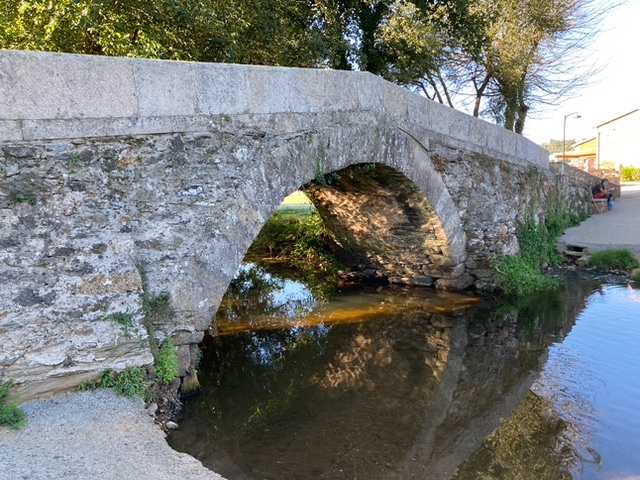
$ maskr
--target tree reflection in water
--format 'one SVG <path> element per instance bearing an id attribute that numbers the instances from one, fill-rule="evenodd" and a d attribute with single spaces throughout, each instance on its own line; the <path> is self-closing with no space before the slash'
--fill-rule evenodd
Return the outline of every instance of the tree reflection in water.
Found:
<path id="1" fill-rule="evenodd" d="M 299 291 L 290 305 L 279 302 L 284 280 L 252 268 L 236 283 L 235 294 L 229 294 L 215 323 L 218 335 L 205 337 L 201 369 L 202 393 L 187 403 L 188 413 L 179 430 L 171 435 L 170 442 L 177 450 L 189 452 L 214 470 L 231 479 L 367 478 L 371 479 L 448 478 L 481 446 L 482 442 L 523 399 L 544 360 L 547 345 L 567 333 L 592 286 L 502 305 L 463 295 L 441 294 L 428 290 L 359 290 L 343 292 L 330 301 Z M 550 446 L 564 425 L 539 416 L 534 408 L 525 407 L 526 415 L 514 416 L 512 421 L 521 431 L 546 425 Z M 483 461 L 462 465 L 457 478 L 479 478 L 465 476 L 499 454 L 486 446 L 475 456 Z M 565 472 L 561 457 L 547 457 L 550 468 Z M 510 443 L 509 434 L 496 434 Z M 488 479 L 495 467 L 489 462 Z"/>

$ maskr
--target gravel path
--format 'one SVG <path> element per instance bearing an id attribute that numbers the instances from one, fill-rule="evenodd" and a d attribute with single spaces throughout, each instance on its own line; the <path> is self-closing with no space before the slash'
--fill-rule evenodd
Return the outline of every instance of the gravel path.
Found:
<path id="1" fill-rule="evenodd" d="M 79 392 L 25 403 L 20 406 L 28 418 L 28 425 L 17 431 L 0 426 L 0 480 L 84 480 L 88 479 L 105 480 L 174 479 L 225 480 L 190 456 L 173 450 L 166 442 L 164 434 L 145 409 L 142 401 L 117 396 L 112 390 L 98 390 L 87 392 Z"/>

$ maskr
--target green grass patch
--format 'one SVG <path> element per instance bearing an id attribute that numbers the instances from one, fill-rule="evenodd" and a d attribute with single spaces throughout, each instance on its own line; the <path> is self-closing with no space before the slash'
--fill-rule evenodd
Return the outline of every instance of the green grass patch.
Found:
<path id="1" fill-rule="evenodd" d="M 27 421 L 22 411 L 18 407 L 18 401 L 14 400 L 13 402 L 7 403 L 8 394 L 13 384 L 13 380 L 11 379 L 4 382 L 0 382 L 0 425 L 9 427 L 16 430 L 26 425 Z"/>
<path id="2" fill-rule="evenodd" d="M 622 270 L 629 271 L 640 267 L 640 263 L 628 249 L 615 249 L 613 250 L 609 250 L 597 252 L 589 257 L 589 264 L 601 270 Z"/>

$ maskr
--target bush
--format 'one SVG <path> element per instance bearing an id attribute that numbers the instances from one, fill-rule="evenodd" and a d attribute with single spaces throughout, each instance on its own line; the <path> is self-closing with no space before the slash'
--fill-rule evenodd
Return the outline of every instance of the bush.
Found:
<path id="1" fill-rule="evenodd" d="M 526 220 L 520 227 L 518 235 L 521 250 L 517 255 L 506 257 L 501 257 L 495 265 L 498 286 L 508 295 L 519 295 L 556 288 L 560 283 L 556 280 L 545 276 L 542 272 L 542 265 L 557 265 L 563 260 L 556 247 L 556 240 L 568 226 L 577 225 L 581 219 L 561 211 L 555 212 L 547 212 L 546 220 L 543 225 L 538 225 L 531 219 Z"/>
<path id="2" fill-rule="evenodd" d="M 13 385 L 13 381 L 10 379 L 5 382 L 0 382 L 0 425 L 7 426 L 16 430 L 24 426 L 27 422 L 23 412 L 19 409 L 17 400 L 10 403 L 6 403 L 6 399 L 9 391 Z"/>
<path id="3" fill-rule="evenodd" d="M 640 181 L 640 168 L 631 166 L 626 167 L 622 166 L 620 170 L 620 178 L 621 182 L 635 182 Z"/>
<path id="4" fill-rule="evenodd" d="M 615 250 L 608 250 L 595 253 L 589 257 L 589 263 L 598 269 L 607 270 L 623 270 L 628 271 L 640 267 L 640 263 L 628 249 L 617 249 Z"/>

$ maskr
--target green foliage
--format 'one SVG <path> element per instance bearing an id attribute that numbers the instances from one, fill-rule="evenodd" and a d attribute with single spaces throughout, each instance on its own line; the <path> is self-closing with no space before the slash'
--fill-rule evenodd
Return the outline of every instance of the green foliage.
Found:
<path id="1" fill-rule="evenodd" d="M 95 384 L 94 383 L 89 381 L 90 380 L 83 380 L 77 388 L 77 391 L 89 391 L 94 389 L 95 388 Z"/>
<path id="2" fill-rule="evenodd" d="M 347 21 L 331 2 L 294 2 L 267 0 L 228 0 L 216 2 L 203 2 L 199 0 L 99 0 L 3 0 L 0 4 L 0 48 L 51 51 L 119 56 L 314 67 L 326 63 L 336 67 L 348 46 L 347 40 L 342 37 Z"/>
<path id="3" fill-rule="evenodd" d="M 18 401 L 16 400 L 10 403 L 7 403 L 7 399 L 9 391 L 13 385 L 13 380 L 10 379 L 4 382 L 0 382 L 0 425 L 9 427 L 16 430 L 26 425 L 27 421 L 22 411 L 18 407 Z"/>
<path id="4" fill-rule="evenodd" d="M 155 365 L 156 375 L 162 384 L 166 385 L 178 377 L 179 371 L 179 366 L 176 347 L 172 343 L 171 338 L 167 337 L 162 341 L 155 360 Z"/>
<path id="5" fill-rule="evenodd" d="M 14 205 L 24 203 L 28 204 L 32 206 L 35 206 L 37 202 L 36 196 L 32 193 L 26 192 L 28 193 L 22 192 L 11 192 L 8 197 L 9 202 Z"/>
<path id="6" fill-rule="evenodd" d="M 495 264 L 498 284 L 507 295 L 519 295 L 556 288 L 559 283 L 554 279 L 544 276 L 541 269 L 542 265 L 557 265 L 563 260 L 556 247 L 556 240 L 564 231 L 567 227 L 579 224 L 580 218 L 560 210 L 554 212 L 551 208 L 547 213 L 545 225 L 538 225 L 531 219 L 527 219 L 520 227 L 518 235 L 521 250 L 517 255 L 501 257 Z"/>
<path id="7" fill-rule="evenodd" d="M 558 286 L 557 280 L 543 275 L 539 265 L 532 264 L 531 261 L 520 255 L 501 257 L 496 267 L 499 277 L 499 284 L 506 295 L 523 295 L 533 292 L 552 289 Z"/>
<path id="8" fill-rule="evenodd" d="M 589 263 L 595 267 L 602 270 L 623 270 L 628 271 L 633 269 L 640 268 L 640 263 L 628 249 L 615 249 L 597 252 L 589 257 Z"/>
<path id="9" fill-rule="evenodd" d="M 621 166 L 620 171 L 620 178 L 621 182 L 636 182 L 640 181 L 640 168 L 632 166 Z"/>
<path id="10" fill-rule="evenodd" d="M 334 272 L 339 269 L 339 265 L 326 245 L 328 234 L 321 217 L 315 208 L 302 207 L 296 210 L 290 209 L 275 212 L 265 225 L 249 250 L 249 255 L 261 257 L 269 256 L 286 262 L 297 268 L 304 270 L 317 270 Z"/>
<path id="11" fill-rule="evenodd" d="M 96 386 L 100 388 L 113 388 L 116 382 L 115 379 L 114 372 L 110 370 L 104 370 L 100 375 L 97 381 Z"/>
<path id="12" fill-rule="evenodd" d="M 141 333 L 138 328 L 134 326 L 133 322 L 133 318 L 131 314 L 126 312 L 117 312 L 103 317 L 103 320 L 112 321 L 120 325 L 120 329 L 126 338 L 131 338 L 132 334 L 141 340 L 143 338 Z"/>
<path id="13" fill-rule="evenodd" d="M 115 380 L 113 387 L 117 394 L 129 397 L 143 397 L 145 392 L 144 380 L 144 376 L 140 368 L 127 368 L 119 374 Z"/>
<path id="14" fill-rule="evenodd" d="M 542 143 L 540 146 L 545 149 L 551 153 L 559 153 L 563 151 L 563 140 L 551 139 L 546 143 Z M 572 145 L 576 143 L 576 139 L 568 139 L 570 140 L 565 140 L 564 145 L 564 151 L 570 151 Z"/>

